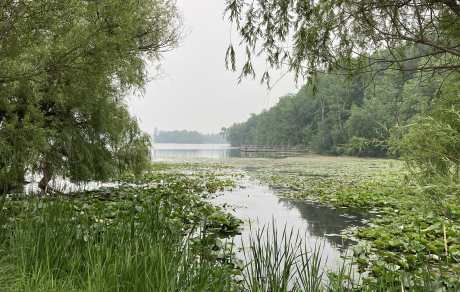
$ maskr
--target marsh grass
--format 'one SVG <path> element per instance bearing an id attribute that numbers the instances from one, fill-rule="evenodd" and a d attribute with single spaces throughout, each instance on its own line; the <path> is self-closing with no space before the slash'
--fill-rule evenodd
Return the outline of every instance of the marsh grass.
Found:
<path id="1" fill-rule="evenodd" d="M 2 262 L 9 262 L 0 268 L 0 280 L 7 279 L 2 291 L 138 291 L 230 291 L 234 283 L 229 266 L 220 262 L 206 259 L 205 247 L 201 250 L 187 248 L 188 238 L 161 220 L 158 206 L 152 206 L 143 220 L 135 224 L 131 221 L 126 220 L 117 225 L 109 224 L 102 218 L 99 223 L 91 228 L 85 228 L 65 210 L 73 206 L 56 200 L 47 202 L 48 206 L 39 220 L 29 221 L 17 221 L 6 235 L 2 245 Z"/>
<path id="2" fill-rule="evenodd" d="M 243 273 L 245 286 L 248 291 L 259 292 L 298 292 L 302 291 L 315 292 L 349 292 L 353 291 L 367 292 L 376 291 L 380 292 L 389 291 L 401 292 L 408 291 L 426 292 L 433 291 L 458 291 L 458 287 L 452 287 L 448 288 L 431 280 L 428 261 L 422 265 L 422 281 L 415 283 L 406 273 L 395 273 L 387 272 L 385 276 L 372 281 L 364 274 L 356 273 L 356 268 L 351 265 L 352 260 L 345 261 L 332 272 L 321 268 L 324 263 L 322 253 L 323 246 L 319 244 L 313 247 L 297 232 L 285 228 L 279 232 L 276 227 L 276 222 L 272 221 L 271 227 L 264 226 L 261 230 L 252 231 L 249 239 L 251 252 L 244 255 L 247 265 Z"/>
<path id="3" fill-rule="evenodd" d="M 271 228 L 266 226 L 261 229 L 254 231 L 251 230 L 249 241 L 252 253 L 245 254 L 245 259 L 248 264 L 245 273 L 245 278 L 246 286 L 251 288 L 252 291 L 317 291 L 321 289 L 323 274 L 320 269 L 321 259 L 321 255 L 318 249 L 310 253 L 306 252 L 307 250 L 299 233 L 295 233 L 293 229 L 289 231 L 285 226 L 280 235 L 276 227 L 276 222 L 272 221 Z"/>
<path id="4" fill-rule="evenodd" d="M 0 198 L 0 244 L 1 242 L 3 237 L 4 231 L 3 227 L 5 219 L 5 214 L 4 209 L 3 209 L 5 204 L 6 198 L 6 189 L 4 189 Z"/>

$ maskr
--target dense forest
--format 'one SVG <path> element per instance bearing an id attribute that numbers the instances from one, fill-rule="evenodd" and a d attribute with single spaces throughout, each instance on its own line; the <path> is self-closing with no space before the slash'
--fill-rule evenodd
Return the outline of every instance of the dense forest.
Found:
<path id="1" fill-rule="evenodd" d="M 314 93 L 313 86 L 304 85 L 296 94 L 288 94 L 282 97 L 275 106 L 258 114 L 252 114 L 246 122 L 236 123 L 227 128 L 222 128 L 222 133 L 234 147 L 243 144 L 266 145 L 308 145 L 310 149 L 318 153 L 337 155 L 341 154 L 373 156 L 388 156 L 387 149 L 375 144 L 365 148 L 348 149 L 342 146 L 361 138 L 371 141 L 377 139 L 384 140 L 395 125 L 402 126 L 415 122 L 421 114 L 432 105 L 439 83 L 432 79 L 428 82 L 420 81 L 420 76 L 410 75 L 406 76 L 381 73 L 374 76 L 373 82 L 367 83 L 360 81 L 349 84 L 338 74 L 321 77 Z"/>
<path id="2" fill-rule="evenodd" d="M 155 143 L 180 143 L 201 144 L 205 143 L 212 144 L 228 144 L 227 140 L 220 134 L 203 134 L 197 131 L 189 131 L 185 130 L 179 131 L 180 130 L 170 131 L 158 131 L 155 127 L 155 131 L 152 138 Z"/>

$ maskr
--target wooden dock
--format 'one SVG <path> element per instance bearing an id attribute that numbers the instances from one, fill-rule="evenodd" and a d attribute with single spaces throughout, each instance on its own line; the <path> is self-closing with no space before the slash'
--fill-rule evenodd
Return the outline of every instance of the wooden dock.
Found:
<path id="1" fill-rule="evenodd" d="M 272 146 L 268 146 L 248 145 L 243 145 L 238 149 L 243 152 L 307 152 L 308 150 L 306 146 L 284 146 L 280 145 Z"/>

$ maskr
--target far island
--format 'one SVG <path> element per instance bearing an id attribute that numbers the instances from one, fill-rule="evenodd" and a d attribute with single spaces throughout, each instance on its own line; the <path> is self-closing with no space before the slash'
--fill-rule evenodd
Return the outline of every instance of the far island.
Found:
<path id="1" fill-rule="evenodd" d="M 156 143 L 174 143 L 197 144 L 228 144 L 228 140 L 220 134 L 204 134 L 200 132 L 196 131 L 190 131 L 186 130 L 178 131 L 180 130 L 170 131 L 159 131 L 155 127 L 155 131 L 152 136 L 152 140 Z"/>

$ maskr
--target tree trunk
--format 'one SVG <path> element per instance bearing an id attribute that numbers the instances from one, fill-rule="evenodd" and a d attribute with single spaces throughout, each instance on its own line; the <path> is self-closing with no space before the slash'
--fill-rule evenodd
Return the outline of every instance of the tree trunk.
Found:
<path id="1" fill-rule="evenodd" d="M 43 177 L 38 184 L 38 186 L 42 191 L 47 192 L 48 184 L 52 179 L 54 174 L 54 172 L 53 165 L 51 161 L 47 161 L 47 152 L 44 152 L 42 161 L 42 165 Z"/>
<path id="2" fill-rule="evenodd" d="M 321 97 L 320 98 L 321 109 L 322 125 L 322 131 L 323 133 L 322 132 L 323 144 L 325 141 L 324 124 L 324 120 L 325 106 L 325 96 Z"/>
<path id="3" fill-rule="evenodd" d="M 339 123 L 339 129 L 343 129 L 342 128 L 341 112 L 340 107 L 338 94 L 336 94 L 337 106 L 338 113 Z"/>

